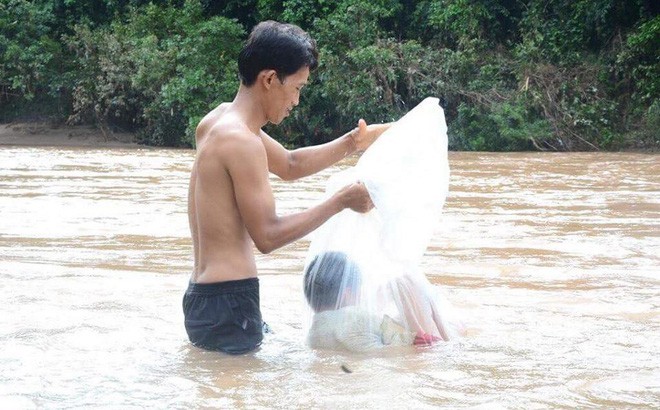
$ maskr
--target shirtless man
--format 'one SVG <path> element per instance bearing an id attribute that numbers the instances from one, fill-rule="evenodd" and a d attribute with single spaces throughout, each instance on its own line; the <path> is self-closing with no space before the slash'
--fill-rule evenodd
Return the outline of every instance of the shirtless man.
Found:
<path id="1" fill-rule="evenodd" d="M 260 129 L 268 123 L 279 124 L 299 102 L 300 91 L 308 81 L 309 72 L 317 67 L 317 53 L 314 41 L 299 27 L 270 21 L 261 23 L 254 28 L 239 56 L 240 87 L 233 102 L 221 104 L 202 119 L 196 130 L 197 153 L 190 180 L 188 214 L 194 248 L 194 267 L 190 283 L 183 300 L 186 331 L 192 343 L 202 348 L 234 354 L 249 352 L 261 345 L 263 324 L 259 303 L 259 286 L 252 244 L 262 253 L 268 253 L 304 236 L 345 208 L 364 213 L 373 207 L 366 188 L 360 182 L 347 186 L 325 201 L 303 212 L 284 216 L 278 216 L 269 180 L 269 171 L 286 180 L 293 180 L 318 172 L 357 151 L 366 149 L 390 125 L 386 124 L 367 125 L 362 119 L 354 130 L 326 144 L 289 151 Z"/>

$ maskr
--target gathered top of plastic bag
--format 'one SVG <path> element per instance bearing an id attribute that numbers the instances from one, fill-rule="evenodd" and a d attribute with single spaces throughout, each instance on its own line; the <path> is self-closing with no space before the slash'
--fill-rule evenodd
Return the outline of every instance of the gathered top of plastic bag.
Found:
<path id="1" fill-rule="evenodd" d="M 443 111 L 436 98 L 427 98 L 394 124 L 367 149 L 355 166 L 331 176 L 327 184 L 326 195 L 330 196 L 346 185 L 360 180 L 365 184 L 376 207 L 363 215 L 347 209 L 332 217 L 313 234 L 306 261 L 303 282 L 306 300 L 310 310 L 308 341 L 313 347 L 329 347 L 363 350 L 387 344 L 410 344 L 420 340 L 447 340 L 456 334 L 450 307 L 418 267 L 439 221 L 448 190 L 449 170 L 447 155 L 447 129 Z"/>

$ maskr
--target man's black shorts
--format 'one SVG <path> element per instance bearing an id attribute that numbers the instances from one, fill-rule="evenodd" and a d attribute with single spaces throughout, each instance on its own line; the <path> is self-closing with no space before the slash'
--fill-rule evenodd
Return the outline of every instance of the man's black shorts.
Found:
<path id="1" fill-rule="evenodd" d="M 259 292 L 259 283 L 257 278 L 205 284 L 190 283 L 188 288 L 183 298 L 183 308 L 185 320 L 185 327 L 189 338 L 193 345 L 210 350 L 216 350 L 231 354 L 242 354 L 255 349 L 261 344 L 263 337 L 262 329 L 263 325 L 260 309 Z"/>

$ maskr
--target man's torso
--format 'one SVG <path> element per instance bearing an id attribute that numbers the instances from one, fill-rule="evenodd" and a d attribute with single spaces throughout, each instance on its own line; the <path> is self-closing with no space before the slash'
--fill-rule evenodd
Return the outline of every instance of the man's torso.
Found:
<path id="1" fill-rule="evenodd" d="M 227 113 L 228 104 L 222 104 L 203 118 L 196 132 L 197 152 L 190 179 L 188 202 L 189 221 L 194 248 L 194 268 L 191 281 L 199 283 L 208 283 L 256 277 L 257 273 L 253 252 L 253 244 L 241 217 L 237 206 L 231 177 L 227 169 L 227 157 L 232 155 L 232 145 L 237 142 L 225 136 L 224 130 L 242 126 L 239 121 Z"/>

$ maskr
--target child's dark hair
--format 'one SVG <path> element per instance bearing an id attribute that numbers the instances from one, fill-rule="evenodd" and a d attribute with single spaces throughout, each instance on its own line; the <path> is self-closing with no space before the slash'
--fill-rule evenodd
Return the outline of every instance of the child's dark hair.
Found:
<path id="1" fill-rule="evenodd" d="M 263 70 L 271 69 L 276 71 L 279 80 L 283 82 L 286 77 L 295 73 L 303 67 L 307 67 L 312 71 L 318 66 L 318 53 L 315 42 L 307 33 L 297 26 L 290 24 L 285 24 L 273 21 L 264 21 L 254 27 L 248 38 L 247 42 L 241 51 L 238 59 L 239 75 L 242 83 L 247 86 L 253 85 L 259 73 Z"/>
<path id="2" fill-rule="evenodd" d="M 347 258 L 346 254 L 339 252 L 326 252 L 315 257 L 307 268 L 304 274 L 304 292 L 308 303 L 315 312 L 319 312 L 327 310 L 335 310 L 342 307 L 342 299 L 345 295 L 345 289 L 353 293 L 359 292 L 361 284 L 361 275 L 358 266 L 353 262 Z"/>

